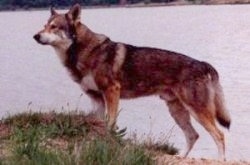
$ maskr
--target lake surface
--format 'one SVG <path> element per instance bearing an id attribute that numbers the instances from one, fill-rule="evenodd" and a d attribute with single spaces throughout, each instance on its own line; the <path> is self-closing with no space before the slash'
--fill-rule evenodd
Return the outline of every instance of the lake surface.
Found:
<path id="1" fill-rule="evenodd" d="M 227 158 L 231 160 L 250 160 L 250 53 L 250 6 L 246 5 L 233 6 L 227 5 L 219 6 L 192 6 L 170 7 L 142 8 L 88 9 L 82 10 L 82 21 L 95 32 L 106 34 L 113 40 L 141 46 L 148 46 L 168 49 L 186 54 L 200 60 L 209 62 L 218 70 L 225 95 L 226 104 L 232 116 L 232 125 L 230 131 L 225 130 Z M 91 103 L 87 96 L 83 95 L 79 87 L 69 77 L 51 47 L 38 45 L 31 37 L 42 28 L 50 15 L 49 11 L 31 11 L 27 12 L 0 12 L 0 117 L 29 110 L 38 111 L 54 110 L 67 112 L 74 109 L 90 112 L 91 108 Z M 140 140 L 150 138 L 156 141 L 168 140 L 180 149 L 185 149 L 185 138 L 170 116 L 164 102 L 155 96 L 132 100 L 121 101 L 118 122 L 120 128 L 128 127 L 128 136 L 135 136 Z M 207 132 L 194 121 L 193 122 L 199 133 L 200 137 L 189 156 L 196 157 L 217 158 L 217 149 L 214 142 Z"/>

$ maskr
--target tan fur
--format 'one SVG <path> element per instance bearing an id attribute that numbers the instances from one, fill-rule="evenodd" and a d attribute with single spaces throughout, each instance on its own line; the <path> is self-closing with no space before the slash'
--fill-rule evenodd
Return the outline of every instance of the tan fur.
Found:
<path id="1" fill-rule="evenodd" d="M 185 136 L 187 143 L 187 147 L 184 156 L 188 155 L 199 136 L 191 124 L 191 116 L 197 120 L 210 134 L 213 138 L 217 146 L 220 158 L 225 160 L 225 153 L 224 134 L 217 128 L 216 121 L 224 127 L 229 128 L 231 120 L 230 116 L 225 107 L 222 89 L 219 82 L 219 76 L 216 70 L 209 64 L 205 62 L 199 61 L 185 55 L 171 51 L 154 48 L 133 46 L 128 44 L 114 42 L 104 35 L 92 32 L 89 28 L 80 22 L 81 9 L 80 5 L 75 5 L 65 14 L 59 14 L 53 9 L 51 9 L 51 16 L 45 28 L 34 36 L 35 40 L 41 44 L 50 45 L 56 50 L 63 64 L 69 71 L 74 81 L 80 85 L 81 87 L 92 100 L 99 115 L 104 117 L 106 111 L 108 129 L 116 130 L 116 121 L 118 113 L 119 98 L 127 99 L 152 95 L 159 95 L 167 104 L 171 115 L 182 130 Z"/>

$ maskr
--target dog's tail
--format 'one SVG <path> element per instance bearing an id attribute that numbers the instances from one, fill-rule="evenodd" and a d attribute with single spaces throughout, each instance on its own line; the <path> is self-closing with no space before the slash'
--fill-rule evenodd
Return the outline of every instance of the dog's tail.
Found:
<path id="1" fill-rule="evenodd" d="M 219 83 L 218 81 L 215 87 L 215 97 L 214 99 L 216 111 L 216 117 L 218 121 L 220 124 L 228 129 L 230 128 L 230 126 L 231 120 L 230 115 L 226 108 L 225 107 L 224 102 L 224 98 L 222 89 Z"/>
<path id="2" fill-rule="evenodd" d="M 225 106 L 224 101 L 224 97 L 222 88 L 219 82 L 219 76 L 217 71 L 209 64 L 204 62 L 204 65 L 205 63 L 207 73 L 210 75 L 214 90 L 215 94 L 214 100 L 215 106 L 215 113 L 217 121 L 223 126 L 228 129 L 230 128 L 230 126 L 231 120 L 230 115 Z"/>

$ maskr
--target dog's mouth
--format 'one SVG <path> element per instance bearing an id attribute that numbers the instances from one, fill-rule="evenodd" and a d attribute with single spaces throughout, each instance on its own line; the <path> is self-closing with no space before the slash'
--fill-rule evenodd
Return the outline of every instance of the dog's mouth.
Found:
<path id="1" fill-rule="evenodd" d="M 42 45 L 48 45 L 48 43 L 40 42 L 42 41 L 37 40 L 38 43 Z"/>

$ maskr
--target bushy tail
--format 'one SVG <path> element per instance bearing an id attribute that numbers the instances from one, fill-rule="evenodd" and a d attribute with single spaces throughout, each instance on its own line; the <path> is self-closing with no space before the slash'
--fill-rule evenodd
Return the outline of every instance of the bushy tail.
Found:
<path id="1" fill-rule="evenodd" d="M 230 128 L 231 119 L 229 113 L 226 109 L 224 103 L 224 98 L 222 89 L 218 81 L 216 85 L 215 98 L 216 115 L 216 117 L 217 119 L 220 124 L 228 129 Z"/>
<path id="2" fill-rule="evenodd" d="M 218 122 L 223 126 L 229 129 L 230 127 L 231 119 L 229 113 L 226 109 L 224 103 L 224 96 L 221 85 L 220 86 L 219 80 L 219 76 L 217 71 L 209 64 L 205 62 L 203 62 L 204 66 L 206 67 L 206 71 L 211 77 L 211 81 L 212 81 L 215 92 L 215 96 L 214 100 L 216 111 L 216 117 Z"/>

